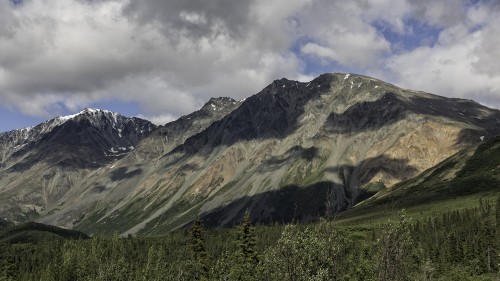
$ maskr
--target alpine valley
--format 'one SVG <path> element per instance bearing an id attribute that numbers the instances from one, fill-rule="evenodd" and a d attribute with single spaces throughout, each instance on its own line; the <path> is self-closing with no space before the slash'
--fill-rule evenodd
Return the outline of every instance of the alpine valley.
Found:
<path id="1" fill-rule="evenodd" d="M 18 223 L 33 220 L 46 224 L 75 229 L 88 234 L 161 234 L 184 226 L 200 215 L 208 226 L 230 226 L 239 221 L 248 208 L 252 222 L 269 223 L 310 222 L 325 216 L 333 216 L 349 209 L 346 214 L 368 213 L 379 208 L 394 186 L 399 187 L 397 193 L 401 198 L 412 195 L 426 179 L 431 178 L 439 185 L 435 175 L 442 173 L 442 177 L 454 178 L 452 171 L 443 172 L 443 167 L 453 166 L 460 171 L 459 159 L 471 158 L 476 148 L 500 133 L 500 112 L 469 100 L 446 98 L 418 91 L 406 90 L 373 78 L 352 74 L 334 73 L 322 75 L 307 83 L 281 79 L 275 81 L 258 93 L 242 101 L 225 98 L 213 98 L 199 110 L 163 126 L 156 126 L 145 120 L 125 117 L 105 110 L 86 109 L 75 115 L 55 118 L 33 127 L 0 134 L 0 218 Z"/>

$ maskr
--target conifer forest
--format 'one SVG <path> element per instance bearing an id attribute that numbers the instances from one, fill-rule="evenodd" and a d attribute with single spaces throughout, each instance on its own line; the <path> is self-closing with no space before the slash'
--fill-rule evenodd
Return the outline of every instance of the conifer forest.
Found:
<path id="1" fill-rule="evenodd" d="M 247 211 L 240 224 L 232 228 L 205 229 L 202 220 L 197 219 L 187 228 L 160 237 L 94 237 L 85 239 L 65 238 L 30 241 L 30 237 L 0 242 L 0 280 L 261 280 L 499 280 L 500 274 L 500 197 L 495 202 L 481 201 L 478 206 L 456 210 L 421 219 L 413 219 L 401 211 L 396 218 L 372 227 L 348 226 L 337 223 L 335 219 L 330 220 L 324 219 L 309 225 L 295 224 L 266 226 L 252 225 Z"/>

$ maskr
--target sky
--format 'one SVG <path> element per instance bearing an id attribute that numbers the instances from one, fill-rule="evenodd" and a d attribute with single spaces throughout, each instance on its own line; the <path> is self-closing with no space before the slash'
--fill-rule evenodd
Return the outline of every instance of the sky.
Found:
<path id="1" fill-rule="evenodd" d="M 161 125 L 198 109 L 212 97 L 228 96 L 239 100 L 255 94 L 275 79 L 285 78 L 302 81 L 308 81 L 325 72 L 349 72 L 371 76 L 409 89 L 420 90 L 444 96 L 471 99 L 494 108 L 500 108 L 500 1 L 441 0 L 242 0 L 0 0 L 0 132 L 34 125 L 56 116 L 75 113 L 87 107 L 107 109 L 129 116 L 139 116 Z"/>

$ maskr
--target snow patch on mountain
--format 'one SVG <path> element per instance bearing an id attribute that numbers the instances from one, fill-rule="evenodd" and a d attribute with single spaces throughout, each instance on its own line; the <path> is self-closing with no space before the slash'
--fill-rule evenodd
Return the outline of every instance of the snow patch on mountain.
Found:
<path id="1" fill-rule="evenodd" d="M 0 151 L 4 151 L 0 160 L 0 164 L 2 163 L 12 155 L 19 152 L 23 154 L 34 148 L 32 145 L 43 139 L 57 128 L 61 126 L 75 126 L 67 122 L 72 122 L 77 126 L 83 126 L 82 128 L 89 126 L 100 132 L 101 140 L 95 142 L 100 148 L 106 150 L 113 146 L 116 152 L 112 154 L 115 156 L 120 152 L 125 152 L 127 153 L 133 149 L 121 149 L 135 146 L 144 136 L 157 127 L 148 121 L 137 118 L 128 118 L 117 113 L 106 110 L 90 108 L 86 108 L 77 113 L 69 115 L 56 117 L 52 119 L 31 127 L 0 133 Z M 96 136 L 93 133 L 83 138 L 87 141 L 94 141 Z M 63 133 L 60 137 L 69 136 Z M 72 143 L 79 141 L 68 140 Z"/>

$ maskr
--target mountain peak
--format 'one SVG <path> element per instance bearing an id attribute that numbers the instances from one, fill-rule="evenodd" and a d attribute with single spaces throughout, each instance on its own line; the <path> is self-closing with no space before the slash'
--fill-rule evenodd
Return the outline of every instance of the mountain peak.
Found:
<path id="1" fill-rule="evenodd" d="M 91 114 L 102 113 L 115 113 L 107 110 L 92 108 L 86 108 L 84 109 L 80 112 L 82 114 L 87 113 Z"/>
<path id="2" fill-rule="evenodd" d="M 121 115 L 117 113 L 106 110 L 91 108 L 86 108 L 75 114 L 56 117 L 34 126 L 3 133 L 0 134 L 0 150 L 7 149 L 7 155 L 27 153 L 36 147 L 48 143 L 56 143 L 62 147 L 64 145 L 89 145 L 95 148 L 94 150 L 103 155 L 117 157 L 125 154 L 134 148 L 139 141 L 155 129 L 154 125 L 148 121 L 133 117 L 129 118 Z M 0 164 L 4 160 L 0 159 Z"/>
<path id="3" fill-rule="evenodd" d="M 33 128 L 28 132 L 13 132 L 0 135 L 0 175 L 2 187 L 0 191 L 0 215 L 25 220 L 38 211 L 40 220 L 97 233 L 116 232 L 123 233 L 157 234 L 181 227 L 196 215 L 202 216 L 209 225 L 230 225 L 246 207 L 262 222 L 283 221 L 312 221 L 318 214 L 339 212 L 356 204 L 358 198 L 365 198 L 375 183 L 389 186 L 417 175 L 466 147 L 485 140 L 499 132 L 500 111 L 489 109 L 466 101 L 435 96 L 422 92 L 409 91 L 377 79 L 352 73 L 326 73 L 306 83 L 280 78 L 243 102 L 226 97 L 210 99 L 201 109 L 160 127 L 138 118 L 130 118 L 104 110 L 88 108 L 76 114 L 50 120 Z M 298 218 L 289 211 L 296 206 L 300 207 Z"/>
<path id="4" fill-rule="evenodd" d="M 118 115 L 120 114 L 116 113 L 106 110 L 91 108 L 86 108 L 75 114 L 63 116 L 56 117 L 55 119 L 59 120 L 64 122 L 75 118 L 79 116 L 85 115 L 88 116 L 93 116 L 103 114 L 107 114 Z"/>
<path id="5" fill-rule="evenodd" d="M 219 111 L 223 109 L 228 107 L 233 108 L 233 106 L 240 102 L 228 97 L 219 97 L 217 98 L 211 98 L 203 107 L 203 109 L 206 109 L 214 111 Z"/>

